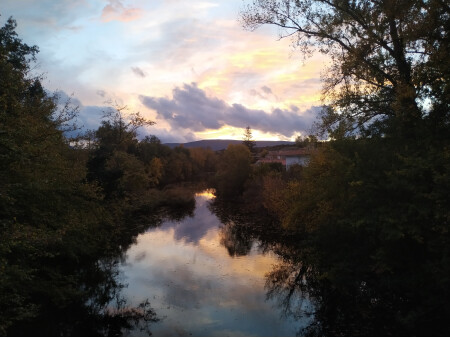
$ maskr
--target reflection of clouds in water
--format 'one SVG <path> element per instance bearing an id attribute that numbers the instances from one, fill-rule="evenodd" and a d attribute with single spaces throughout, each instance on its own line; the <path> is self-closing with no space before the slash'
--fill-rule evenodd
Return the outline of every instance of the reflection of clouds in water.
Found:
<path id="1" fill-rule="evenodd" d="M 136 262 L 136 263 L 140 262 L 146 258 L 147 254 L 146 250 L 141 252 L 137 253 L 134 258 L 134 262 Z"/>
<path id="2" fill-rule="evenodd" d="M 212 289 L 210 281 L 202 278 L 195 269 L 188 268 L 184 265 L 179 265 L 172 271 L 167 271 L 163 269 L 159 269 L 158 274 L 161 287 L 164 288 L 164 298 L 167 303 L 180 308 L 185 309 L 199 308 L 199 305 L 207 292 Z"/>
<path id="3" fill-rule="evenodd" d="M 199 240 L 205 236 L 209 229 L 218 227 L 221 224 L 217 217 L 208 210 L 207 205 L 207 201 L 208 199 L 203 196 L 196 196 L 196 209 L 193 217 L 186 218 L 179 222 L 166 222 L 160 229 L 167 229 L 174 228 L 174 238 L 179 241 L 184 240 L 188 243 L 198 244 Z"/>
<path id="4" fill-rule="evenodd" d="M 192 324 L 198 324 L 206 320 L 214 325 L 214 334 L 210 333 L 207 335 L 217 335 L 217 332 L 229 332 L 229 328 L 233 325 L 233 332 L 239 335 L 248 335 L 248 332 L 256 332 L 262 336 L 270 332 L 273 336 L 289 331 L 289 326 L 284 328 L 285 323 L 280 319 L 279 315 L 275 314 L 272 305 L 266 302 L 262 284 L 263 279 L 256 278 L 251 280 L 242 276 L 236 275 L 230 278 L 231 274 L 226 266 L 217 270 L 214 276 L 202 273 L 194 266 L 185 266 L 179 265 L 172 271 L 165 270 L 161 267 L 157 272 L 159 289 L 167 307 L 163 307 L 166 311 L 166 325 L 176 325 L 175 318 L 188 327 Z M 160 331 L 155 331 L 155 335 L 161 335 Z M 170 331 L 169 335 L 173 335 L 174 331 Z"/>
<path id="5" fill-rule="evenodd" d="M 263 255 L 253 249 L 247 256 L 230 257 L 226 248 L 219 243 L 223 235 L 218 231 L 221 226 L 219 219 L 207 209 L 208 201 L 205 197 L 197 196 L 195 215 L 180 222 L 166 222 L 160 227 L 138 236 L 137 243 L 128 250 L 128 262 L 133 261 L 133 266 L 122 265 L 129 287 L 125 291 L 126 297 L 134 302 L 138 302 L 145 298 L 149 299 L 158 316 L 165 317 L 163 321 L 154 325 L 151 329 L 156 336 L 175 336 L 184 331 L 184 335 L 207 336 L 228 335 L 243 336 L 254 335 L 265 336 L 269 335 L 276 336 L 294 335 L 298 328 L 298 324 L 286 318 L 282 319 L 279 312 L 273 308 L 273 302 L 267 302 L 264 288 L 265 276 L 277 261 L 273 255 Z"/>

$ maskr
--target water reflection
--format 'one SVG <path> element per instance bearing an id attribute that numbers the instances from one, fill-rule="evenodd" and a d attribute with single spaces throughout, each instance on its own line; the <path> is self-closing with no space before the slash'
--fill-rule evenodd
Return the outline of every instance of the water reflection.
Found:
<path id="1" fill-rule="evenodd" d="M 127 258 L 121 268 L 123 280 L 128 286 L 122 293 L 129 303 L 135 306 L 144 298 L 148 298 L 157 314 L 164 319 L 152 326 L 152 332 L 157 336 L 193 335 L 198 336 L 293 336 L 304 323 L 296 321 L 294 317 L 284 316 L 275 299 L 266 296 L 266 276 L 279 261 L 276 255 L 269 250 L 263 252 L 260 242 L 251 238 L 250 232 L 246 232 L 234 222 L 223 223 L 210 209 L 211 192 L 196 195 L 196 208 L 193 215 L 182 220 L 164 222 L 160 227 L 151 229 L 137 237 L 136 243 L 127 252 Z M 130 335 L 139 335 L 140 331 L 130 331 Z"/>
<path id="2" fill-rule="evenodd" d="M 313 308 L 306 295 L 305 291 L 307 284 L 305 277 L 304 270 L 301 264 L 294 264 L 291 262 L 282 262 L 273 267 L 272 271 L 266 275 L 266 283 L 267 297 L 270 299 L 275 299 L 285 316 L 292 316 L 299 319 L 312 315 Z"/>
<path id="3" fill-rule="evenodd" d="M 151 335 L 151 325 L 159 320 L 149 302 L 145 300 L 135 306 L 131 306 L 119 292 L 124 286 L 118 279 L 120 272 L 118 268 L 121 257 L 102 259 L 90 265 L 85 265 L 83 271 L 78 271 L 77 275 L 69 276 L 77 281 L 76 286 L 70 289 L 71 285 L 67 283 L 62 284 L 61 288 L 66 288 L 70 297 L 61 297 L 61 291 L 54 285 L 47 285 L 47 293 L 43 295 L 41 307 L 35 317 L 25 318 L 19 323 L 8 328 L 8 336 L 34 336 L 38 334 L 42 336 L 119 336 L 125 334 L 129 329 L 137 330 L 146 335 Z M 56 269 L 52 273 L 59 273 Z"/>
<path id="4" fill-rule="evenodd" d="M 224 246 L 228 250 L 228 254 L 232 257 L 236 257 L 248 255 L 252 247 L 253 241 L 247 234 L 248 234 L 243 227 L 238 226 L 234 222 L 230 221 L 220 227 L 220 244 Z"/>
<path id="5" fill-rule="evenodd" d="M 168 221 L 163 224 L 160 229 L 163 230 L 168 230 L 173 229 L 175 241 L 184 241 L 188 243 L 198 244 L 200 239 L 204 237 L 210 229 L 217 228 L 220 224 L 220 222 L 215 215 L 211 214 L 206 205 L 214 196 L 211 191 L 204 191 L 206 192 L 196 194 L 196 205 L 195 214 L 191 214 L 190 216 L 180 220 Z"/>

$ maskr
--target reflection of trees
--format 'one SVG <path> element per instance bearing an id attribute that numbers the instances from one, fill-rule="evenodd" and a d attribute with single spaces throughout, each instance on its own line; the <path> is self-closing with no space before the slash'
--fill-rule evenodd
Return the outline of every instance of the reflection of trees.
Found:
<path id="1" fill-rule="evenodd" d="M 74 331 L 69 335 L 94 335 L 117 336 L 126 334 L 130 330 L 137 329 L 151 336 L 150 325 L 159 320 L 148 300 L 142 301 L 137 307 L 130 306 L 127 302 L 120 294 L 121 290 L 126 286 L 120 283 L 119 269 L 119 260 L 113 259 L 111 260 L 102 260 L 97 266 L 97 277 L 99 280 L 94 279 L 92 285 L 87 285 L 87 290 L 90 296 L 89 300 L 85 304 L 85 309 L 86 313 L 79 312 L 83 319 L 83 325 L 72 328 Z"/>
<path id="2" fill-rule="evenodd" d="M 377 331 L 381 336 L 385 326 L 380 318 L 386 318 L 381 313 L 387 308 L 376 302 L 364 283 L 356 283 L 347 269 L 340 269 L 333 265 L 331 258 L 337 254 L 331 247 L 318 249 L 302 236 L 289 232 L 284 231 L 273 219 L 262 214 L 258 215 L 247 213 L 239 208 L 236 204 L 225 203 L 217 199 L 210 206 L 211 211 L 215 213 L 222 223 L 221 234 L 221 244 L 225 246 L 231 256 L 245 255 L 249 252 L 253 242 L 257 242 L 259 250 L 264 253 L 273 252 L 280 257 L 280 263 L 267 273 L 265 286 L 267 299 L 273 300 L 281 310 L 284 316 L 291 316 L 297 320 L 301 319 L 308 325 L 298 333 L 304 335 L 369 335 Z M 328 260 L 322 261 L 324 256 L 323 251 L 327 251 Z"/>
<path id="3" fill-rule="evenodd" d="M 379 280 L 362 275 L 357 270 L 357 262 L 346 261 L 346 266 L 340 265 L 332 259 L 339 254 L 322 246 L 320 251 L 305 240 L 292 241 L 289 245 L 289 239 L 282 236 L 269 241 L 264 241 L 262 245 L 265 250 L 271 250 L 280 256 L 282 262 L 273 268 L 271 272 L 266 275 L 266 287 L 268 299 L 274 299 L 285 315 L 291 315 L 295 318 L 310 319 L 307 327 L 300 332 L 301 335 L 319 336 L 374 336 L 398 335 L 405 329 L 394 325 L 397 321 L 396 314 L 402 308 L 408 308 L 411 304 L 391 293 L 392 286 L 384 284 Z"/>
<path id="4" fill-rule="evenodd" d="M 130 330 L 137 329 L 142 331 L 147 335 L 151 334 L 150 328 L 151 324 L 159 320 L 156 314 L 147 300 L 135 307 L 130 306 L 124 298 L 120 296 L 120 292 L 124 286 L 119 280 L 119 268 L 120 258 L 103 259 L 87 266 L 81 271 L 71 276 L 71 280 L 62 279 L 59 285 L 52 286 L 45 290 L 41 290 L 42 285 L 36 286 L 41 298 L 40 307 L 35 317 L 24 320 L 8 329 L 8 336 L 33 336 L 37 334 L 45 336 L 113 336 L 124 335 Z M 57 274 L 61 272 L 55 269 L 50 273 Z M 44 283 L 38 279 L 37 283 Z"/>
<path id="5" fill-rule="evenodd" d="M 267 291 L 267 298 L 276 300 L 284 315 L 292 315 L 298 318 L 303 314 L 306 314 L 303 308 L 304 292 L 306 288 L 305 269 L 301 264 L 292 264 L 287 262 L 283 262 L 273 267 L 272 271 L 266 274 L 266 282 L 265 286 Z"/>
<path id="6" fill-rule="evenodd" d="M 245 231 L 246 228 L 235 224 L 234 222 L 229 222 L 222 225 L 220 229 L 220 234 L 221 238 L 220 240 L 220 244 L 227 248 L 228 252 L 231 257 L 235 257 L 247 255 L 251 251 L 253 241 L 249 235 L 248 231 Z"/>
<path id="7" fill-rule="evenodd" d="M 220 237 L 221 235 L 220 244 L 227 248 L 228 252 L 231 257 L 247 255 L 250 251 L 255 238 L 255 234 L 252 229 L 258 221 L 253 217 L 242 212 L 236 204 L 222 201 L 218 197 L 208 206 L 212 213 L 213 213 L 218 217 L 222 224 L 220 228 Z"/>
<path id="8" fill-rule="evenodd" d="M 307 279 L 313 272 L 304 265 L 297 262 L 302 262 L 301 256 L 295 245 L 299 241 L 296 237 L 286 233 L 275 220 L 263 213 L 255 214 L 242 209 L 236 204 L 221 201 L 218 197 L 209 206 L 210 210 L 223 222 L 220 231 L 221 238 L 220 243 L 226 247 L 231 257 L 248 254 L 254 242 L 258 244 L 258 250 L 263 253 L 273 252 L 279 256 L 281 262 L 266 275 L 265 287 L 267 291 L 267 299 L 274 300 L 284 316 L 292 316 L 296 319 L 310 318 L 313 307 L 308 295 L 308 286 Z"/>
<path id="9" fill-rule="evenodd" d="M 93 336 L 105 335 L 110 336 L 124 335 L 131 331 L 140 331 L 147 335 L 151 335 L 151 324 L 160 321 L 147 299 L 136 306 L 130 306 L 121 294 L 121 290 L 127 286 L 120 282 L 119 264 L 125 261 L 124 254 L 131 245 L 135 243 L 138 235 L 147 229 L 157 227 L 167 220 L 179 221 L 188 216 L 192 216 L 195 208 L 194 190 L 191 191 L 185 191 L 178 204 L 173 203 L 173 197 L 168 205 L 160 207 L 157 212 L 144 212 L 140 213 L 135 211 L 131 214 L 124 217 L 126 221 L 116 239 L 116 244 L 120 251 L 116 250 L 116 254 L 99 260 L 84 270 L 82 280 L 83 280 L 82 289 L 85 296 L 70 314 L 68 322 L 66 318 L 61 318 L 60 324 L 64 329 L 64 335 Z"/>
<path id="10" fill-rule="evenodd" d="M 331 243 L 340 239 L 335 236 L 318 248 L 311 239 L 299 234 L 285 231 L 273 220 L 262 214 L 249 214 L 242 210 L 236 204 L 224 203 L 217 199 L 210 206 L 211 211 L 215 213 L 222 223 L 221 234 L 221 244 L 225 246 L 231 256 L 244 255 L 248 253 L 253 242 L 258 243 L 258 249 L 264 253 L 272 252 L 279 256 L 280 262 L 266 276 L 265 286 L 267 299 L 273 300 L 285 316 L 291 316 L 297 320 L 301 319 L 307 326 L 298 333 L 305 335 L 324 335 L 328 336 L 345 335 L 379 335 L 394 334 L 386 323 L 391 322 L 392 312 L 391 303 L 376 296 L 375 288 L 381 289 L 374 280 L 363 279 L 355 268 L 360 264 L 357 257 L 345 260 L 338 260 L 339 256 L 351 254 L 348 249 L 337 253 Z M 391 296 L 386 295 L 386 300 Z"/>
<path id="11" fill-rule="evenodd" d="M 151 307 L 149 302 L 145 300 L 137 306 L 130 306 L 120 294 L 125 285 L 120 282 L 119 266 L 124 260 L 124 254 L 135 241 L 138 235 L 147 229 L 158 226 L 167 219 L 181 219 L 192 213 L 194 207 L 190 205 L 184 208 L 165 208 L 156 213 L 146 214 L 135 213 L 118 218 L 114 229 L 106 243 L 100 241 L 102 250 L 98 249 L 91 255 L 82 258 L 74 257 L 70 262 L 65 259 L 61 261 L 57 260 L 58 264 L 43 262 L 32 283 L 27 284 L 27 288 L 23 288 L 25 294 L 39 306 L 32 305 L 29 309 L 23 308 L 17 310 L 16 321 L 8 326 L 7 332 L 9 336 L 35 336 L 36 334 L 44 336 L 112 336 L 123 335 L 130 331 L 141 331 L 146 335 L 150 335 L 151 324 L 158 321 L 158 317 Z"/>

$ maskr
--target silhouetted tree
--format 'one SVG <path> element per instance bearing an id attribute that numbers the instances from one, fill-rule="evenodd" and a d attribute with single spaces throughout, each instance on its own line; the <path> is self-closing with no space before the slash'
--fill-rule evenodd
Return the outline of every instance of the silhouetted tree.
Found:
<path id="1" fill-rule="evenodd" d="M 298 236 L 297 250 L 292 263 L 303 267 L 309 299 L 316 301 L 316 324 L 311 333 L 322 335 L 448 335 L 449 330 L 445 323 L 450 314 L 449 273 L 449 211 L 443 207 L 449 205 L 450 173 L 450 98 L 449 94 L 450 72 L 450 8 L 445 1 L 396 1 L 256 0 L 242 14 L 244 24 L 252 30 L 262 23 L 280 26 L 282 36 L 294 36 L 294 42 L 306 52 L 317 50 L 329 56 L 333 62 L 324 77 L 324 98 L 331 103 L 322 114 L 318 126 L 334 140 L 322 145 L 297 177 L 275 191 L 273 181 L 266 180 L 265 203 L 272 212 L 277 214 L 285 229 Z"/>
<path id="2" fill-rule="evenodd" d="M 243 144 L 248 148 L 251 153 L 254 153 L 254 149 L 256 144 L 254 140 L 253 139 L 252 132 L 250 126 L 247 126 L 244 132 L 243 139 Z"/>
<path id="3" fill-rule="evenodd" d="M 294 43 L 305 55 L 315 50 L 328 55 L 333 62 L 324 74 L 324 84 L 323 93 L 331 104 L 324 112 L 320 128 L 335 137 L 355 132 L 366 134 L 389 134 L 393 136 L 418 137 L 421 132 L 416 129 L 426 119 L 435 128 L 449 120 L 448 102 L 450 75 L 449 57 L 450 8 L 446 2 L 441 0 L 421 1 L 383 1 L 273 0 L 256 0 L 240 14 L 245 27 L 252 29 L 264 24 L 280 26 L 280 37 L 292 37 Z"/>

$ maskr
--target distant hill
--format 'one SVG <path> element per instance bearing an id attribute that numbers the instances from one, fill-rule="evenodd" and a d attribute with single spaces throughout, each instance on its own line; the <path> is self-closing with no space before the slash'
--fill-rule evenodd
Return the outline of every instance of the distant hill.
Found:
<path id="1" fill-rule="evenodd" d="M 215 140 L 204 140 L 196 141 L 185 143 L 166 143 L 164 144 L 172 148 L 173 148 L 182 144 L 186 148 L 209 148 L 214 151 L 226 149 L 229 144 L 241 144 L 243 140 L 225 140 L 217 139 Z M 256 147 L 264 147 L 282 145 L 294 145 L 296 142 L 284 141 L 255 141 Z"/>

